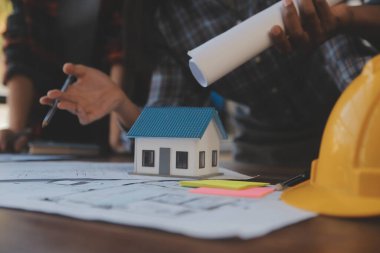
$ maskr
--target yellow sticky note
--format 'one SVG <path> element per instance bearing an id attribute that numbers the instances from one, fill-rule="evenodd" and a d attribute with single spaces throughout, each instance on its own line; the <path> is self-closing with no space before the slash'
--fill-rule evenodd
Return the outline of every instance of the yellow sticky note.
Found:
<path id="1" fill-rule="evenodd" d="M 239 181 L 225 180 L 196 180 L 192 181 L 180 181 L 180 185 L 186 187 L 203 187 L 218 188 L 229 189 L 233 189 L 237 190 L 250 188 L 255 187 L 267 186 L 270 183 L 258 182 Z"/>

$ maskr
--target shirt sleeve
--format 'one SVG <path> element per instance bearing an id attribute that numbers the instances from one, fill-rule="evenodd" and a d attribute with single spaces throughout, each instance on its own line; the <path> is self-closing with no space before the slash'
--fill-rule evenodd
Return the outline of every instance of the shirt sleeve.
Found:
<path id="1" fill-rule="evenodd" d="M 33 72 L 31 67 L 32 65 L 32 60 L 30 48 L 28 43 L 30 39 L 28 28 L 25 17 L 23 2 L 20 0 L 12 0 L 13 8 L 13 12 L 9 16 L 7 20 L 6 30 L 3 34 L 4 42 L 4 48 L 3 48 L 5 59 L 6 67 L 3 82 L 5 85 L 14 75 L 19 74 L 27 76 L 33 79 Z"/>
<path id="2" fill-rule="evenodd" d="M 347 35 L 339 35 L 329 40 L 321 46 L 325 59 L 325 67 L 327 71 L 335 81 L 339 90 L 342 91 L 359 75 L 367 61 L 380 52 L 378 50 L 369 44 L 364 42 L 361 38 Z M 370 0 L 365 2 L 365 4 L 379 4 L 380 0 Z"/>
<path id="3" fill-rule="evenodd" d="M 373 57 L 376 53 L 374 48 L 366 45 L 360 38 L 343 35 L 339 35 L 324 43 L 321 47 L 324 57 L 324 61 L 326 70 L 334 80 L 339 90 L 342 91 L 359 75 L 367 61 Z"/>

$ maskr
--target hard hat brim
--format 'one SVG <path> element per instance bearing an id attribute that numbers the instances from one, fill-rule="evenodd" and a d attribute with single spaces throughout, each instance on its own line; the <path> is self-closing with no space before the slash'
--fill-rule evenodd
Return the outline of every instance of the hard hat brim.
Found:
<path id="1" fill-rule="evenodd" d="M 286 189 L 281 196 L 281 199 L 286 203 L 299 208 L 325 215 L 344 217 L 367 217 L 380 215 L 380 198 L 359 197 L 354 195 L 349 195 L 344 192 L 336 192 L 311 184 L 309 180 L 296 186 Z"/>

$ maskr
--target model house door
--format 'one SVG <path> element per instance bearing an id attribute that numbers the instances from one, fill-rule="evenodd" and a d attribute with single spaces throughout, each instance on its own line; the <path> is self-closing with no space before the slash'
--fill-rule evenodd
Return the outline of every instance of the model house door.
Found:
<path id="1" fill-rule="evenodd" d="M 159 161 L 159 174 L 162 175 L 169 175 L 170 173 L 170 148 L 160 148 Z"/>

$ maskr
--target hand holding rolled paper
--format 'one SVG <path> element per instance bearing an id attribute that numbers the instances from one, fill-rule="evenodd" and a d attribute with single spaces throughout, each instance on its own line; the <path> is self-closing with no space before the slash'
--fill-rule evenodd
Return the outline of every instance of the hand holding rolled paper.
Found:
<path id="1" fill-rule="evenodd" d="M 249 60 L 253 58 L 272 45 L 272 41 L 268 34 L 271 28 L 278 25 L 284 30 L 284 23 L 282 19 L 281 10 L 283 3 L 279 2 L 233 27 L 227 31 L 210 40 L 187 53 L 191 57 L 189 64 L 191 71 L 198 82 L 205 88 Z M 343 0 L 327 0 L 328 5 L 335 5 Z"/>

